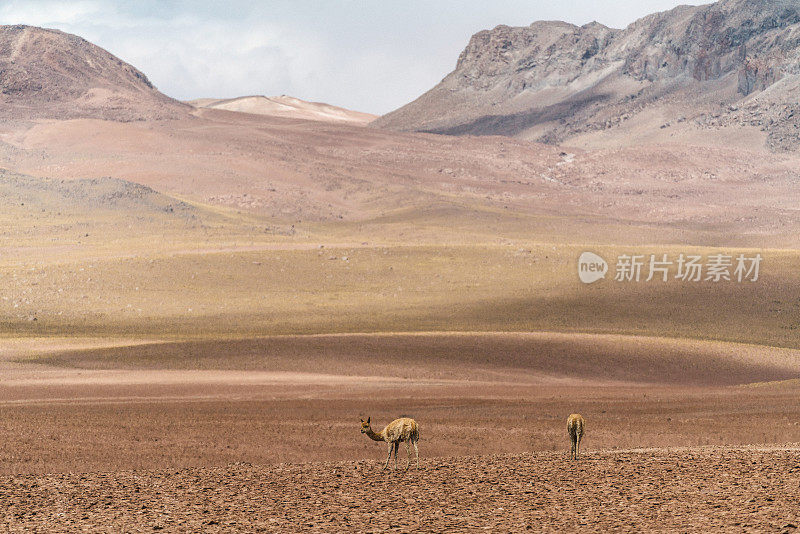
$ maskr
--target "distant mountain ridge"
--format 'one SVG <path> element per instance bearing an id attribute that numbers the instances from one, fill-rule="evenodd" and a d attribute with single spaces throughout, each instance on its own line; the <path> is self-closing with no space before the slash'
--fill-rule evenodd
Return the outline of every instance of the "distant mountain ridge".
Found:
<path id="1" fill-rule="evenodd" d="M 254 114 L 330 122 L 334 122 L 358 124 L 366 124 L 378 117 L 374 115 L 351 110 L 323 103 L 306 101 L 285 95 L 269 97 L 260 95 L 255 95 L 226 99 L 199 99 L 188 102 L 196 107 L 203 108 L 221 109 Z"/>
<path id="2" fill-rule="evenodd" d="M 611 29 L 595 22 L 580 27 L 562 22 L 536 22 L 527 27 L 501 26 L 475 34 L 459 57 L 455 70 L 415 101 L 376 120 L 374 126 L 390 129 L 424 131 L 457 135 L 507 135 L 557 143 L 586 132 L 617 129 L 642 110 L 668 106 L 675 119 L 689 120 L 703 129 L 737 125 L 761 129 L 768 134 L 768 144 L 775 149 L 796 147 L 800 138 L 797 90 L 800 86 L 800 0 L 725 0 L 704 6 L 682 6 L 639 19 L 623 30 Z"/>
<path id="3" fill-rule="evenodd" d="M 142 72 L 99 47 L 79 37 L 56 30 L 20 25 L 0 26 L 0 119 L 23 120 L 41 118 L 97 118 L 124 121 L 186 117 L 192 108 L 159 92 Z"/>

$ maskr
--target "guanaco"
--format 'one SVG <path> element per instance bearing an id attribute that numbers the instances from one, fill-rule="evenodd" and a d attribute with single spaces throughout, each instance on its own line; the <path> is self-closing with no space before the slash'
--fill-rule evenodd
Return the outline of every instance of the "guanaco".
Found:
<path id="1" fill-rule="evenodd" d="M 385 441 L 388 445 L 388 454 L 384 468 L 388 468 L 389 462 L 394 450 L 394 468 L 397 469 L 397 455 L 399 448 L 400 442 L 405 442 L 408 456 L 406 469 L 409 468 L 411 460 L 411 446 L 412 444 L 416 454 L 416 465 L 419 470 L 419 455 L 417 443 L 419 439 L 419 428 L 417 422 L 413 419 L 405 417 L 397 419 L 388 424 L 381 432 L 375 434 L 370 425 L 370 417 L 365 421 L 361 418 L 361 433 L 366 435 L 371 439 L 375 441 Z"/>
<path id="2" fill-rule="evenodd" d="M 567 429 L 571 442 L 571 448 L 570 459 L 578 460 L 579 456 L 580 443 L 584 433 L 585 425 L 585 419 L 579 414 L 572 413 L 567 420 Z"/>

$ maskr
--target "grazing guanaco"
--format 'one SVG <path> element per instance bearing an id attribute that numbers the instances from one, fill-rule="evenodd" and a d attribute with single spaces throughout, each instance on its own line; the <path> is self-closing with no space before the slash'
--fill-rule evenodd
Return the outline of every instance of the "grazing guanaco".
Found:
<path id="1" fill-rule="evenodd" d="M 567 420 L 567 429 L 571 442 L 571 448 L 570 459 L 578 460 L 581 438 L 583 437 L 585 426 L 585 419 L 579 414 L 572 413 Z"/>
<path id="2" fill-rule="evenodd" d="M 389 462 L 394 450 L 394 468 L 397 469 L 397 455 L 399 448 L 400 442 L 405 442 L 408 456 L 406 469 L 409 468 L 411 460 L 411 445 L 413 445 L 416 455 L 416 462 L 418 470 L 419 468 L 419 455 L 417 443 L 419 438 L 419 427 L 415 420 L 405 417 L 397 419 L 388 424 L 381 432 L 376 433 L 371 429 L 370 422 L 371 418 L 367 418 L 366 422 L 361 418 L 361 433 L 366 435 L 371 439 L 375 441 L 383 441 L 388 443 L 388 449 L 389 453 L 387 457 L 384 469 L 388 468 Z"/>

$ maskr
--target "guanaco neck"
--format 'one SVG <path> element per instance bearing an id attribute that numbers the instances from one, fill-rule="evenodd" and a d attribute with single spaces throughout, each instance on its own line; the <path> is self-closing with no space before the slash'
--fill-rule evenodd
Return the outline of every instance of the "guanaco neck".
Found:
<path id="1" fill-rule="evenodd" d="M 367 428 L 365 432 L 367 436 L 371 439 L 375 441 L 384 441 L 382 434 L 375 433 L 371 428 Z"/>

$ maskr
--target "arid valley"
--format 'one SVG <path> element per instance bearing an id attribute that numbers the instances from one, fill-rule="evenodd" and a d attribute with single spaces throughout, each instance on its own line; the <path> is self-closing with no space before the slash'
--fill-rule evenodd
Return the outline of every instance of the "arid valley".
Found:
<path id="1" fill-rule="evenodd" d="M 800 483 L 800 156 L 792 142 L 799 123 L 786 96 L 800 74 L 761 79 L 721 52 L 711 77 L 660 76 L 605 78 L 598 91 L 620 97 L 604 107 L 582 107 L 589 82 L 576 75 L 558 89 L 542 89 L 563 114 L 523 109 L 534 96 L 491 93 L 485 102 L 456 116 L 463 79 L 495 81 L 493 39 L 523 42 L 539 55 L 536 39 L 582 46 L 587 33 L 605 48 L 582 60 L 580 77 L 620 64 L 646 23 L 695 36 L 695 17 L 707 38 L 721 48 L 715 33 L 754 2 L 726 0 L 712 6 L 684 7 L 611 34 L 595 27 L 499 28 L 473 38 L 453 74 L 416 102 L 382 117 L 282 96 L 178 101 L 159 93 L 140 71 L 79 37 L 28 26 L 0 26 L 0 431 L 0 524 L 9 531 L 354 532 L 599 531 L 796 531 L 800 523 L 796 502 Z M 387 448 L 359 434 L 359 420 L 371 418 L 376 429 L 401 416 L 419 422 L 421 470 L 382 470 Z M 732 257 L 728 280 L 676 277 L 677 257 Z M 672 259 L 665 278 L 615 279 L 618 257 Z M 787 2 L 795 17 L 778 14 L 746 36 L 763 48 L 774 33 L 800 29 L 800 5 Z M 609 261 L 606 278 L 586 285 L 578 278 L 578 258 L 588 250 Z M 580 461 L 570 461 L 565 420 L 574 411 L 587 418 Z M 737 256 L 762 258 L 759 272 L 738 281 L 733 269 Z M 484 104 L 513 118 L 484 121 Z M 571 58 L 535 76 L 547 76 L 574 66 Z M 495 86 L 531 88 L 510 75 Z M 629 106 L 628 90 L 644 96 Z"/>

